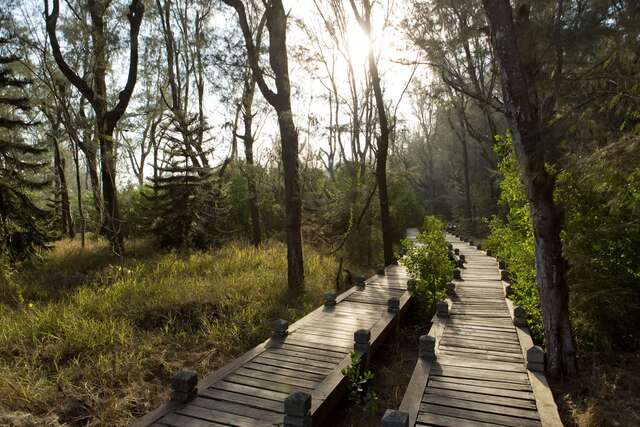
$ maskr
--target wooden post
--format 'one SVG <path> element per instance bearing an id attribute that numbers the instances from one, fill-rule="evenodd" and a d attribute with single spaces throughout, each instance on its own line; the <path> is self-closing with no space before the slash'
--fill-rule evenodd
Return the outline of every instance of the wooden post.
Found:
<path id="1" fill-rule="evenodd" d="M 171 378 L 171 400 L 185 403 L 197 396 L 197 386 L 198 378 L 196 373 L 188 371 L 180 371 Z"/>
<path id="2" fill-rule="evenodd" d="M 449 306 L 447 302 L 442 300 L 436 303 L 436 313 L 438 317 L 448 317 L 449 315 Z"/>
<path id="3" fill-rule="evenodd" d="M 527 314 L 523 307 L 519 306 L 515 306 L 513 311 L 514 315 L 513 320 L 513 324 L 516 326 L 526 326 L 527 324 Z"/>
<path id="4" fill-rule="evenodd" d="M 506 269 L 506 262 L 503 260 L 499 260 L 499 269 L 503 270 Z"/>
<path id="5" fill-rule="evenodd" d="M 311 395 L 303 392 L 294 392 L 287 397 L 284 402 L 284 427 L 312 427 L 312 418 L 310 414 L 311 402 Z"/>
<path id="6" fill-rule="evenodd" d="M 457 255 L 461 254 L 460 253 L 460 252 L 459 248 L 455 248 L 454 250 L 454 254 Z"/>
<path id="7" fill-rule="evenodd" d="M 455 296 L 455 284 L 451 282 L 449 282 L 445 284 L 446 290 L 446 294 L 451 297 L 454 296 Z"/>
<path id="8" fill-rule="evenodd" d="M 382 419 L 382 427 L 409 427 L 409 414 L 398 410 L 387 409 Z"/>
<path id="9" fill-rule="evenodd" d="M 388 299 L 388 312 L 391 313 L 396 313 L 399 311 L 400 301 L 398 297 L 392 297 Z"/>
<path id="10" fill-rule="evenodd" d="M 272 322 L 272 333 L 271 338 L 277 340 L 283 340 L 287 336 L 289 323 L 285 320 L 281 319 L 277 319 Z"/>
<path id="11" fill-rule="evenodd" d="M 336 303 L 336 294 L 334 293 L 325 293 L 324 296 L 324 307 L 329 308 L 335 307 Z"/>
<path id="12" fill-rule="evenodd" d="M 363 291 L 366 285 L 366 280 L 364 277 L 360 276 L 361 277 L 357 277 L 355 281 L 356 288 Z"/>
<path id="13" fill-rule="evenodd" d="M 527 369 L 533 371 L 544 372 L 544 363 L 545 357 L 544 350 L 539 346 L 533 345 L 527 349 L 526 355 Z"/>
<path id="14" fill-rule="evenodd" d="M 419 357 L 425 359 L 435 359 L 435 348 L 436 340 L 434 336 L 428 335 L 423 335 L 419 337 Z"/>
<path id="15" fill-rule="evenodd" d="M 461 272 L 460 269 L 456 268 L 453 271 L 453 276 L 455 280 L 462 280 L 461 276 Z"/>
<path id="16" fill-rule="evenodd" d="M 506 270 L 500 270 L 500 277 L 502 281 L 508 282 L 509 280 L 509 272 Z"/>
<path id="17" fill-rule="evenodd" d="M 384 276 L 385 276 L 385 268 L 383 267 L 381 267 L 377 269 L 377 275 Z"/>
<path id="18" fill-rule="evenodd" d="M 354 351 L 360 355 L 361 359 L 361 365 L 364 370 L 369 366 L 370 348 L 371 348 L 370 341 L 371 334 L 369 329 L 358 329 L 354 334 Z"/>

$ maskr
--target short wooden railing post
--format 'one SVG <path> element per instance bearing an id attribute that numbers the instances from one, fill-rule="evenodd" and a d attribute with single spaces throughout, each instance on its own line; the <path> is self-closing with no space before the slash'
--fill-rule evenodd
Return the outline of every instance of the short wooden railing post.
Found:
<path id="1" fill-rule="evenodd" d="M 282 340 L 288 335 L 288 330 L 289 322 L 283 319 L 277 319 L 272 322 L 272 331 L 271 338 L 277 340 Z"/>
<path id="2" fill-rule="evenodd" d="M 453 276 L 455 280 L 462 280 L 461 274 L 461 270 L 459 268 L 455 268 L 453 271 Z"/>
<path id="3" fill-rule="evenodd" d="M 355 278 L 355 284 L 357 289 L 362 290 L 364 289 L 366 285 L 366 281 L 365 277 L 360 276 Z"/>
<path id="4" fill-rule="evenodd" d="M 526 326 L 527 324 L 527 314 L 524 308 L 518 305 L 514 307 L 513 312 L 514 313 L 513 320 L 513 324 L 516 326 Z"/>
<path id="5" fill-rule="evenodd" d="M 398 410 L 387 409 L 382 419 L 382 427 L 409 427 L 409 414 Z"/>
<path id="6" fill-rule="evenodd" d="M 312 418 L 310 414 L 311 402 L 311 395 L 303 392 L 294 392 L 287 397 L 284 402 L 284 427 L 312 427 Z"/>
<path id="7" fill-rule="evenodd" d="M 197 387 L 198 377 L 196 373 L 188 371 L 180 371 L 171 377 L 171 400 L 185 403 L 197 396 Z"/>
<path id="8" fill-rule="evenodd" d="M 436 313 L 438 317 L 443 318 L 448 317 L 449 315 L 449 304 L 445 301 L 441 300 L 436 303 Z"/>
<path id="9" fill-rule="evenodd" d="M 447 282 L 445 286 L 445 289 L 447 296 L 451 297 L 455 296 L 456 292 L 455 291 L 455 284 L 451 282 Z"/>
<path id="10" fill-rule="evenodd" d="M 459 248 L 455 248 L 454 250 L 454 254 L 457 255 L 461 254 L 460 253 L 460 252 Z"/>
<path id="11" fill-rule="evenodd" d="M 324 307 L 328 308 L 332 308 L 335 307 L 336 303 L 336 294 L 331 292 L 329 293 L 325 293 L 324 296 Z"/>
<path id="12" fill-rule="evenodd" d="M 539 346 L 533 345 L 527 349 L 526 355 L 527 369 L 533 371 L 544 372 L 544 367 L 545 357 L 544 350 Z"/>
<path id="13" fill-rule="evenodd" d="M 358 329 L 354 334 L 354 351 L 360 356 L 361 360 L 361 366 L 366 369 L 369 365 L 369 362 L 371 346 L 370 342 L 371 334 L 370 329 Z"/>
<path id="14" fill-rule="evenodd" d="M 435 359 L 435 347 L 436 341 L 434 336 L 428 335 L 423 335 L 419 337 L 419 357 L 425 359 Z"/>

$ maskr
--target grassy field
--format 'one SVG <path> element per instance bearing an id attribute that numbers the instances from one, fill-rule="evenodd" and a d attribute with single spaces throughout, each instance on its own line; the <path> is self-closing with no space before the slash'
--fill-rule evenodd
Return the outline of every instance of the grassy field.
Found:
<path id="1" fill-rule="evenodd" d="M 76 242 L 62 241 L 40 261 L 15 274 L 14 279 L 20 285 L 21 305 L 0 304 L 0 425 L 126 425 L 167 398 L 167 383 L 173 372 L 185 367 L 203 374 L 215 369 L 267 337 L 271 320 L 279 316 L 292 321 L 321 303 L 321 293 L 332 287 L 337 267 L 333 261 L 306 247 L 306 292 L 300 299 L 289 298 L 286 291 L 286 248 L 282 243 L 270 242 L 257 249 L 244 244 L 231 244 L 219 249 L 185 255 L 158 252 L 147 242 L 130 244 L 130 256 L 123 262 L 111 258 L 104 244 L 93 242 L 83 251 Z"/>

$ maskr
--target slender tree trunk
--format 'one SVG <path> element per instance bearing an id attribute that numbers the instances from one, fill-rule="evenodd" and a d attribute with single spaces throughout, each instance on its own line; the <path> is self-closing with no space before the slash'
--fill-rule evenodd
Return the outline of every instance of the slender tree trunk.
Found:
<path id="1" fill-rule="evenodd" d="M 395 263 L 392 243 L 393 235 L 390 221 L 386 171 L 389 145 L 389 137 L 390 133 L 387 115 L 385 108 L 381 84 L 375 57 L 371 46 L 368 53 L 368 67 L 375 98 L 380 129 L 380 135 L 378 139 L 378 143 L 376 161 L 376 178 L 379 195 L 380 213 L 383 242 L 384 264 L 389 265 Z M 363 0 L 364 8 L 364 15 L 361 17 L 353 0 L 351 0 L 351 6 L 358 20 L 364 28 L 367 34 L 371 36 L 371 24 L 370 20 L 371 10 L 371 6 L 369 0 Z"/>
<path id="2" fill-rule="evenodd" d="M 111 245 L 113 252 L 119 256 L 124 256 L 124 245 L 118 201 L 118 197 L 116 183 L 116 162 L 115 149 L 113 141 L 113 129 L 109 129 L 109 126 L 102 125 L 103 130 L 101 132 L 99 141 L 101 152 L 101 174 L 104 202 L 104 226 L 106 235 Z"/>
<path id="3" fill-rule="evenodd" d="M 61 232 L 72 239 L 75 237 L 75 232 L 71 214 L 69 196 L 65 173 L 65 163 L 64 159 L 61 155 L 57 138 L 54 136 L 52 139 L 54 147 L 54 164 L 56 172 L 60 195 Z"/>
<path id="4" fill-rule="evenodd" d="M 75 167 L 75 176 L 77 192 L 77 198 L 78 214 L 80 219 L 81 235 L 81 247 L 84 248 L 85 246 L 85 242 L 86 222 L 83 210 L 82 195 L 82 190 L 81 186 L 79 154 L 78 144 L 75 142 L 73 142 L 73 156 Z"/>
<path id="5" fill-rule="evenodd" d="M 563 210 L 554 200 L 555 177 L 549 174 L 545 159 L 545 142 L 541 133 L 542 127 L 535 97 L 531 95 L 532 82 L 529 81 L 532 75 L 526 67 L 517 43 L 518 39 L 513 19 L 513 12 L 509 0 L 482 0 L 490 25 L 494 50 L 501 67 L 501 75 L 508 115 L 512 127 L 513 142 L 523 181 L 527 191 L 535 242 L 536 282 L 543 316 L 547 357 L 547 371 L 552 377 L 573 376 L 576 370 L 575 347 L 571 333 L 568 308 L 569 302 L 569 291 L 566 279 L 566 263 L 562 255 L 562 243 L 560 235 L 563 225 Z"/>
<path id="6" fill-rule="evenodd" d="M 462 146 L 463 154 L 464 179 L 466 210 L 467 217 L 473 225 L 473 217 L 471 197 L 470 172 L 468 150 L 468 144 L 464 136 L 460 141 Z"/>
<path id="7" fill-rule="evenodd" d="M 284 173 L 288 272 L 288 285 L 291 292 L 298 293 L 304 287 L 304 270 L 301 225 L 302 203 L 298 167 L 298 133 L 294 123 L 291 106 L 291 101 L 287 46 L 286 41 L 287 17 L 281 0 L 273 0 L 266 5 L 266 25 L 269 32 L 269 62 L 275 78 L 276 93 L 268 87 L 259 64 L 257 52 L 248 23 L 244 3 L 240 0 L 222 0 L 237 11 L 247 50 L 248 58 L 254 78 L 261 92 L 269 104 L 273 106 L 278 116 L 278 122 L 281 138 L 281 154 Z"/>
<path id="8" fill-rule="evenodd" d="M 255 91 L 255 81 L 252 76 L 250 70 L 247 70 L 247 75 L 245 79 L 243 102 L 243 111 L 244 133 L 243 139 L 247 169 L 246 173 L 249 198 L 248 202 L 251 220 L 252 232 L 252 241 L 255 246 L 260 246 L 262 239 L 262 234 L 260 220 L 258 194 L 256 182 L 256 169 L 253 156 L 253 130 L 252 126 L 253 120 L 253 112 L 252 108 Z"/>

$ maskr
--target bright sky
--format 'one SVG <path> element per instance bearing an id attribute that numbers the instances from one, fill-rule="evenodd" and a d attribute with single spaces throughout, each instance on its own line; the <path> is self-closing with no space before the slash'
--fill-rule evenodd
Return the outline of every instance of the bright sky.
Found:
<path id="1" fill-rule="evenodd" d="M 310 66 L 297 60 L 294 54 L 302 48 L 316 50 L 317 42 L 310 39 L 296 22 L 302 21 L 317 38 L 327 57 L 331 57 L 334 45 L 312 1 L 285 0 L 285 8 L 289 13 L 288 39 L 290 76 L 294 96 L 292 100 L 296 124 L 300 133 L 300 143 L 310 145 L 315 152 L 326 140 L 325 130 L 329 123 L 327 98 L 329 82 L 324 65 L 318 64 L 312 72 Z M 417 54 L 400 29 L 400 23 L 410 5 L 410 0 L 374 0 L 372 15 L 372 42 L 356 22 L 348 0 L 343 0 L 343 6 L 348 23 L 347 51 L 353 63 L 362 93 L 366 76 L 365 71 L 368 49 L 372 46 L 379 59 L 378 64 L 387 105 L 394 109 L 414 71 L 414 66 L 400 65 L 398 61 L 410 62 L 417 59 Z M 216 137 L 214 155 L 217 161 L 222 161 L 229 153 L 231 136 L 229 128 L 222 129 L 225 122 L 233 121 L 234 106 L 222 103 L 217 95 L 209 90 L 206 102 L 207 119 L 212 127 L 211 134 Z M 273 108 L 267 107 L 268 115 L 256 118 L 256 125 L 260 126 L 260 131 L 256 139 L 256 158 L 263 163 L 273 144 L 279 137 Z M 22 16 L 44 36 L 44 20 L 41 16 L 43 7 L 40 1 L 32 0 L 22 5 Z M 345 100 L 350 97 L 347 75 L 347 64 L 340 54 L 335 53 L 335 70 L 339 87 Z M 402 120 L 412 122 L 413 112 L 412 101 L 409 93 L 405 93 L 398 108 L 399 127 L 403 126 Z M 213 13 L 211 25 L 236 25 L 236 17 L 227 7 L 229 14 Z M 123 86 L 127 73 L 113 71 L 112 89 Z M 128 57 L 122 54 L 115 63 L 114 70 L 125 70 L 128 65 Z M 318 120 L 320 124 L 307 135 L 308 120 L 309 115 Z M 421 66 L 414 75 L 414 80 L 427 75 L 426 67 Z M 340 124 L 348 123 L 347 108 L 342 106 Z M 119 180 L 123 183 L 133 181 L 131 174 L 122 173 Z M 319 0 L 318 4 L 329 14 L 328 0 Z M 136 92 L 142 91 L 141 82 L 137 82 Z M 62 1 L 63 14 L 68 12 L 66 4 Z M 128 164 L 125 156 L 121 156 L 121 161 Z M 388 24 L 384 28 L 385 16 Z M 261 97 L 258 90 L 256 100 Z"/>

